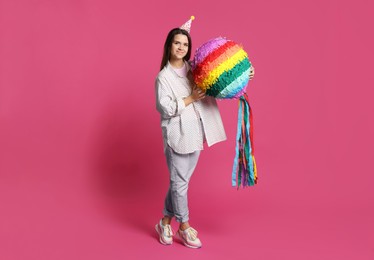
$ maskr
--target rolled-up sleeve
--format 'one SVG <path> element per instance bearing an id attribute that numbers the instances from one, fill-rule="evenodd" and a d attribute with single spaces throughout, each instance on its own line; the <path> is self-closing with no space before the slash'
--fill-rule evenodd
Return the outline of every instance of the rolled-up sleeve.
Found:
<path id="1" fill-rule="evenodd" d="M 185 104 L 183 98 L 175 98 L 174 94 L 170 88 L 162 78 L 157 78 L 156 81 L 155 85 L 156 89 L 156 107 L 163 117 L 172 117 L 180 115 L 185 108 Z"/>

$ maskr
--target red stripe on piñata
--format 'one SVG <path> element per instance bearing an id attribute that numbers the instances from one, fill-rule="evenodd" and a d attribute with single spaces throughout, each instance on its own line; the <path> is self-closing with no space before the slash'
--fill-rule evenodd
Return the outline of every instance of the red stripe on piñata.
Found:
<path id="1" fill-rule="evenodd" d="M 243 48 L 236 44 L 233 46 L 231 46 L 227 48 L 223 53 L 214 60 L 210 62 L 207 62 L 201 69 L 200 73 L 199 78 L 201 81 L 200 83 L 208 77 L 210 73 L 224 62 L 230 59 Z"/>
<path id="2" fill-rule="evenodd" d="M 228 49 L 233 46 L 237 45 L 236 43 L 232 41 L 231 41 L 226 42 L 226 43 L 210 53 L 200 64 L 198 64 L 193 72 L 195 82 L 198 83 L 199 81 L 199 83 L 204 79 L 204 75 L 202 75 L 202 71 L 206 70 L 203 68 L 208 64 L 212 62 L 220 56 Z"/>
<path id="3" fill-rule="evenodd" d="M 203 61 L 196 65 L 196 68 L 193 70 L 198 74 L 202 73 L 201 72 L 201 69 L 207 65 L 208 64 L 212 62 L 220 56 L 228 49 L 236 45 L 238 45 L 237 44 L 231 41 L 229 41 L 224 44 L 211 52 Z"/>

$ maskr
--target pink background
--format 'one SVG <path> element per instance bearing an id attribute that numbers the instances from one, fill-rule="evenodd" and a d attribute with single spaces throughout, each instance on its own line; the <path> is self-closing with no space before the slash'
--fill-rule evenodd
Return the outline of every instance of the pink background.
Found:
<path id="1" fill-rule="evenodd" d="M 0 0 L 0 260 L 29 259 L 91 259 L 207 259 L 374 259 L 374 234 L 373 149 L 374 143 L 373 102 L 373 36 L 372 1 L 305 0 L 228 1 L 154 1 L 76 0 L 56 1 L 34 0 Z M 158 72 L 164 40 L 169 30 L 184 23 L 192 15 L 197 16 L 192 26 L 193 50 L 205 41 L 218 36 L 225 36 L 243 44 L 256 68 L 256 75 L 248 90 L 254 111 L 256 156 L 259 170 L 259 185 L 237 192 L 230 183 L 236 132 L 237 102 L 233 100 L 218 102 L 229 140 L 204 151 L 190 185 L 191 224 L 199 231 L 203 246 L 202 250 L 189 250 L 179 243 L 166 247 L 158 243 L 154 227 L 160 217 L 168 182 L 168 176 L 162 145 L 159 117 L 155 109 L 154 80 Z"/>

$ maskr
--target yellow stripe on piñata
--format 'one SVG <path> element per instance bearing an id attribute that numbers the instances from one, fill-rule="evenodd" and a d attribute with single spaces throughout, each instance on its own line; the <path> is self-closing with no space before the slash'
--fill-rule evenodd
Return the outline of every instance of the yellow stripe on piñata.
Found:
<path id="1" fill-rule="evenodd" d="M 221 74 L 225 71 L 229 71 L 230 70 L 238 63 L 247 58 L 247 53 L 242 49 L 241 49 L 231 57 L 229 57 L 226 61 L 222 63 L 209 73 L 209 75 L 201 82 L 196 84 L 205 91 L 210 88 L 210 86 L 214 84 L 218 79 Z"/>
<path id="2" fill-rule="evenodd" d="M 213 60 L 202 65 L 202 68 L 199 76 L 199 80 L 196 81 L 196 83 L 199 83 L 203 81 L 209 74 L 212 71 L 221 64 L 225 61 L 226 61 L 228 57 L 232 57 L 234 55 L 242 49 L 242 47 L 236 44 L 228 48 L 223 52 L 218 57 Z M 198 65 L 201 66 L 201 65 L 202 64 Z"/>

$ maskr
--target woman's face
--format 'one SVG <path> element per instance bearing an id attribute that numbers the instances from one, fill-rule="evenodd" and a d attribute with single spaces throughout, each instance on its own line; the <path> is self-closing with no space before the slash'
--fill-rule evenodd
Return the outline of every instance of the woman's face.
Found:
<path id="1" fill-rule="evenodd" d="M 188 48 L 189 44 L 187 36 L 182 34 L 176 34 L 172 42 L 170 52 L 170 58 L 174 60 L 178 60 L 183 59 L 186 55 L 188 51 Z"/>

